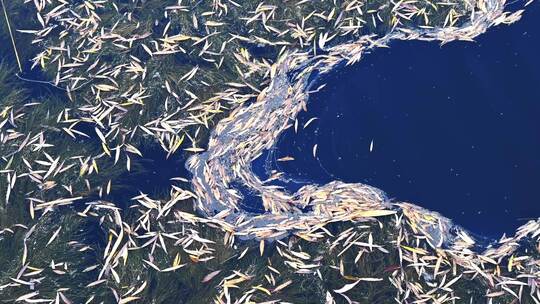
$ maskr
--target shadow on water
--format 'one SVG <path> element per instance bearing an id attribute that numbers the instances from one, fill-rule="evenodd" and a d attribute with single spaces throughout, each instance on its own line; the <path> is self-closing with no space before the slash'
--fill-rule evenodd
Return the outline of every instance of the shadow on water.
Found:
<path id="1" fill-rule="evenodd" d="M 538 136 L 540 109 L 540 31 L 536 23 L 540 18 L 540 9 L 537 5 L 526 12 L 522 20 L 511 26 L 500 26 L 479 37 L 475 43 L 454 42 L 441 47 L 435 43 L 411 41 L 395 41 L 389 49 L 377 49 L 358 64 L 341 69 L 325 77 L 327 87 L 318 93 L 311 95 L 308 111 L 299 115 L 299 131 L 296 135 L 292 127 L 285 131 L 270 158 L 267 152 L 254 165 L 254 169 L 264 180 L 273 168 L 285 172 L 287 178 L 301 182 L 307 180 L 322 184 L 337 179 L 349 182 L 361 182 L 378 187 L 400 201 L 409 201 L 439 212 L 474 232 L 489 236 L 498 236 L 504 232 L 511 233 L 528 219 L 540 216 L 540 205 L 535 203 L 536 185 L 540 178 L 540 140 Z M 295 161 L 276 162 L 276 157 L 293 156 Z M 312 117 L 319 117 L 306 128 L 301 127 Z M 314 144 L 318 145 L 317 159 L 312 156 Z M 374 148 L 370 153 L 371 140 Z"/>
<path id="2" fill-rule="evenodd" d="M 124 208 L 129 207 L 132 198 L 142 193 L 147 194 L 154 199 L 167 197 L 172 185 L 179 183 L 170 179 L 180 177 L 186 178 L 190 175 L 184 165 L 185 161 L 185 157 L 176 152 L 167 159 L 167 153 L 157 144 L 143 146 L 140 150 L 143 157 L 132 157 L 131 171 L 126 171 L 115 181 L 113 181 L 113 190 L 109 196 L 112 201 L 120 207 Z"/>
<path id="3" fill-rule="evenodd" d="M 153 199 L 162 199 L 168 197 L 172 184 L 185 183 L 186 188 L 189 184 L 172 178 L 184 178 L 187 180 L 190 175 L 184 165 L 187 156 L 180 153 L 174 153 L 167 158 L 167 152 L 164 151 L 159 144 L 151 141 L 147 141 L 137 146 L 143 157 L 133 154 L 129 154 L 130 160 L 130 171 L 126 169 L 124 152 L 123 151 L 117 164 L 113 165 L 114 156 L 105 159 L 106 165 L 110 170 L 119 170 L 119 173 L 114 171 L 111 183 L 111 192 L 106 195 L 104 190 L 101 197 L 96 193 L 90 193 L 85 199 L 78 202 L 77 207 L 84 208 L 86 203 L 102 199 L 108 201 L 112 202 L 118 207 L 124 209 L 131 206 L 132 198 L 142 193 L 146 194 Z M 71 129 L 88 136 L 77 136 L 80 143 L 101 151 L 101 142 L 95 130 L 96 126 L 93 122 L 80 121 Z"/>

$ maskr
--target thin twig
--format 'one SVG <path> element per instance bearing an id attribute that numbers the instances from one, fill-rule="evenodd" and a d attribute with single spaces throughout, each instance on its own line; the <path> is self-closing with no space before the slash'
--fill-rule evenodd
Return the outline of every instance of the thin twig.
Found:
<path id="1" fill-rule="evenodd" d="M 5 0 L 0 0 L 3 10 L 6 22 L 10 36 L 12 43 L 14 51 L 18 65 L 20 72 L 22 72 L 22 67 L 17 50 L 13 34 L 11 28 L 7 13 L 6 8 L 4 1 Z"/>

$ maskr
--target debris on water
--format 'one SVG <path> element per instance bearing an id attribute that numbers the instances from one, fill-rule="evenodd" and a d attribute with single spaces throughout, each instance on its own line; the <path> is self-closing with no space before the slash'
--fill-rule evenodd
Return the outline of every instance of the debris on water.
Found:
<path id="1" fill-rule="evenodd" d="M 396 40 L 418 39 L 446 43 L 456 40 L 472 40 L 493 25 L 518 21 L 522 12 L 504 12 L 505 0 L 445 3 L 347 1 L 339 6 L 334 1 L 244 2 L 114 1 L 89 0 L 80 2 L 32 1 L 2 5 L 5 12 L 31 11 L 32 17 L 16 27 L 29 38 L 27 62 L 49 76 L 50 84 L 65 90 L 64 100 L 37 101 L 11 89 L 10 76 L 0 65 L 0 116 L 1 190 L 5 201 L 0 207 L 0 245 L 10 250 L 0 252 L 4 266 L 0 272 L 0 296 L 7 301 L 74 303 L 169 302 L 173 301 L 200 302 L 233 303 L 321 300 L 335 301 L 333 295 L 373 303 L 394 299 L 399 302 L 449 302 L 469 296 L 469 286 L 490 298 L 530 297 L 537 301 L 538 255 L 526 241 L 538 242 L 540 223 L 533 220 L 522 226 L 514 236 L 501 238 L 495 246 L 477 249 L 474 237 L 442 216 L 412 204 L 389 201 L 383 191 L 368 185 L 333 181 L 324 185 L 306 184 L 294 192 L 260 181 L 252 170 L 251 163 L 273 144 L 294 119 L 294 131 L 298 131 L 297 113 L 306 109 L 314 75 L 325 74 L 339 66 L 356 63 L 367 53 Z M 129 199 L 130 206 L 107 195 L 121 189 L 122 177 L 139 171 L 145 145 L 159 145 L 169 159 L 176 155 L 191 155 L 185 165 L 192 176 L 164 177 L 169 186 L 167 191 L 141 191 Z M 259 213 L 242 208 L 243 199 L 258 198 L 263 209 Z M 385 268 L 383 262 L 401 267 Z M 372 283 L 382 294 L 373 293 Z M 317 157 L 317 143 L 311 152 Z"/>

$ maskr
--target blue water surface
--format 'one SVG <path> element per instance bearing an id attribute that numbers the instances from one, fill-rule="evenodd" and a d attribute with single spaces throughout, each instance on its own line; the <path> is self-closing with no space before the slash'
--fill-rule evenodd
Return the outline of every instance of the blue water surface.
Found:
<path id="1" fill-rule="evenodd" d="M 510 26 L 499 26 L 491 29 L 474 42 L 453 42 L 441 47 L 436 43 L 413 41 L 394 41 L 389 49 L 378 49 L 357 64 L 335 71 L 320 80 L 328 85 L 318 93 L 311 95 L 307 112 L 300 113 L 298 134 L 291 128 L 284 132 L 272 153 L 264 155 L 254 166 L 263 180 L 266 173 L 259 167 L 264 163 L 266 171 L 277 169 L 284 171 L 287 177 L 298 182 L 293 187 L 307 181 L 324 183 L 337 179 L 347 182 L 362 182 L 380 188 L 397 201 L 408 201 L 439 212 L 472 231 L 487 236 L 499 236 L 503 233 L 512 233 L 529 219 L 540 216 L 537 190 L 540 185 L 540 29 L 540 6 L 534 3 L 520 21 Z M 274 160 L 286 156 L 293 156 L 295 161 L 279 162 Z M 301 127 L 312 117 L 319 117 L 306 128 Z M 316 158 L 312 153 L 314 144 L 318 145 Z"/>

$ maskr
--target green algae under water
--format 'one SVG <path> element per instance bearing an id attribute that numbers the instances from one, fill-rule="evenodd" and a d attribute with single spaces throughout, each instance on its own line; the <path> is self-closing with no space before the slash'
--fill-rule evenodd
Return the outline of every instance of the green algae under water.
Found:
<path id="1" fill-rule="evenodd" d="M 24 134 L 44 132 L 47 143 L 55 146 L 43 149 L 53 158 L 67 159 L 78 155 L 91 156 L 99 165 L 99 174 L 80 174 L 85 157 L 76 161 L 78 165 L 49 181 L 59 184 L 42 183 L 38 186 L 30 180 L 20 176 L 8 202 L 0 201 L 0 260 L 4 266 L 0 271 L 0 302 L 8 303 L 35 290 L 39 290 L 39 297 L 53 300 L 57 297 L 64 302 L 83 303 L 89 299 L 94 303 L 114 303 L 142 287 L 134 300 L 143 303 L 212 303 L 222 291 L 217 287 L 219 282 L 236 271 L 250 275 L 250 279 L 230 291 L 237 299 L 243 294 L 251 294 L 251 301 L 261 302 L 279 299 L 295 303 L 324 303 L 330 291 L 337 290 L 359 277 L 379 277 L 384 281 L 358 285 L 346 294 L 360 303 L 389 303 L 396 297 L 396 288 L 389 281 L 397 266 L 400 254 L 394 245 L 396 232 L 391 219 L 381 219 L 382 224 L 370 222 L 359 225 L 348 222 L 329 224 L 326 229 L 335 236 L 351 228 L 359 242 L 371 240 L 392 249 L 387 253 L 375 249 L 358 258 L 357 252 L 345 251 L 341 243 L 331 250 L 330 240 L 320 243 L 307 241 L 297 236 L 290 237 L 282 243 L 267 243 L 263 254 L 258 241 L 239 241 L 232 247 L 223 244 L 225 233 L 208 225 L 174 222 L 172 215 L 157 222 L 157 212 L 152 210 L 147 230 L 138 223 L 146 210 L 127 197 L 137 190 L 142 190 L 155 200 L 150 203 L 166 202 L 171 194 L 165 189 L 172 185 L 186 187 L 185 181 L 168 179 L 184 173 L 183 168 L 155 179 L 158 189 L 144 188 L 145 182 L 124 179 L 126 175 L 148 179 L 144 158 L 132 155 L 130 172 L 125 167 L 126 160 L 122 154 L 122 166 L 113 166 L 113 158 L 101 157 L 103 148 L 99 139 L 89 127 L 90 140 L 81 135 L 74 139 L 60 130 L 70 124 L 57 123 L 65 108 L 80 108 L 92 103 L 94 93 L 89 86 L 76 93 L 72 101 L 47 85 L 20 81 L 13 77 L 15 71 L 4 23 L 0 23 L 2 27 L 0 49 L 4 61 L 0 75 L 0 97 L 2 110 L 7 107 L 15 107 L 16 127 L 9 122 L 3 128 L 14 128 Z M 185 106 L 185 101 L 163 105 L 167 97 L 164 79 L 178 92 L 186 89 L 204 99 L 204 94 L 212 95 L 207 86 L 183 85 L 177 80 L 196 64 L 200 65 L 202 81 L 218 86 L 237 80 L 231 54 L 227 52 L 222 71 L 212 74 L 208 63 L 195 58 L 197 54 L 171 56 L 163 61 L 147 56 L 141 44 L 130 55 L 147 60 L 148 76 L 142 81 L 152 98 L 144 99 L 145 105 L 135 105 L 122 115 L 117 113 L 122 129 L 129 129 L 139 124 L 144 124 L 173 109 Z M 138 1 L 127 3 L 117 1 L 123 15 L 131 10 L 142 26 L 138 29 L 122 15 L 119 29 L 127 37 L 144 34 L 148 31 L 161 33 L 168 22 L 156 22 L 156 17 L 166 5 L 177 5 L 176 0 L 165 3 Z M 104 253 L 110 251 L 122 230 L 116 225 L 117 213 L 109 211 L 120 206 L 125 237 L 141 246 L 161 233 L 157 240 L 140 250 L 130 250 L 125 259 L 119 258 L 113 274 L 109 269 L 104 282 L 90 287 L 105 263 Z M 30 147 L 15 155 L 18 145 L 10 144 L 0 147 L 3 155 L 11 154 L 16 157 L 3 159 L 0 165 L 25 172 L 25 161 L 32 162 L 32 169 L 40 168 L 34 161 L 52 162 L 41 152 Z M 46 213 L 37 210 L 38 219 L 32 220 L 28 211 L 31 198 L 49 201 L 66 196 L 67 190 L 59 185 L 72 185 L 73 196 L 82 195 L 85 199 L 69 206 L 63 206 Z M 8 6 L 14 27 L 18 29 L 40 28 L 31 5 L 9 1 Z M 452 288 L 464 303 L 484 297 L 486 285 L 478 281 L 458 281 Z M 17 34 L 18 49 L 25 63 L 49 43 L 54 43 L 59 33 L 55 33 L 41 43 L 31 46 L 29 36 Z M 292 263 L 296 259 L 283 259 L 283 252 L 291 256 L 301 251 L 309 255 L 305 260 L 319 265 L 319 273 L 301 274 L 284 261 Z M 160 146 L 141 132 L 119 136 L 111 141 L 111 147 L 125 139 L 144 152 Z M 323 3 L 314 3 L 301 10 L 292 4 L 282 8 L 287 12 L 283 19 L 300 19 L 314 9 L 326 10 Z M 101 61 L 113 65 L 124 63 L 128 56 L 107 45 L 100 54 Z M 80 216 L 76 212 L 84 213 L 88 202 L 98 199 L 101 192 L 103 198 L 114 203 L 91 209 L 87 216 Z M 170 28 L 176 30 L 187 28 L 193 17 L 179 14 Z M 426 288 L 424 277 L 409 269 L 403 272 L 409 282 L 417 282 Z M 147 261 L 164 269 L 174 264 L 188 264 L 174 272 L 155 272 Z M 295 281 L 290 286 L 270 295 L 252 286 L 264 286 L 273 291 L 290 280 Z M 110 30 L 116 20 L 111 11 L 99 12 Z M 40 79 L 53 79 L 57 69 L 55 65 L 48 65 Z M 192 201 L 179 201 L 175 209 L 193 213 Z M 249 33 L 242 23 L 231 22 L 230 32 Z M 214 9 L 201 1 L 190 10 L 198 13 Z M 253 49 L 257 46 L 235 40 L 233 49 L 244 47 Z M 2 200 L 6 195 L 7 179 L 1 178 L 0 185 Z M 273 57 L 278 52 L 274 49 L 262 52 L 260 59 Z M 202 146 L 208 137 L 208 130 L 197 131 Z M 257 2 L 245 2 L 243 11 L 256 10 Z M 128 76 L 118 81 L 121 87 L 129 87 L 132 80 Z M 26 113 L 24 105 L 33 102 L 42 103 Z M 162 166 L 178 166 L 177 158 L 172 157 Z M 209 247 L 198 241 L 197 237 L 216 242 Z M 103 195 L 110 180 L 112 185 L 112 196 Z M 199 256 L 192 251 L 203 248 L 211 253 Z M 214 278 L 204 283 L 206 275 L 221 270 Z M 213 46 L 219 46 L 226 38 L 217 36 Z M 255 83 L 264 77 L 256 73 L 249 81 Z M 339 294 L 331 292 L 338 303 L 345 301 Z M 42 269 L 39 273 L 25 276 L 33 270 L 27 267 Z M 30 286 L 18 283 L 10 278 L 30 282 Z M 226 115 L 226 111 L 215 115 L 215 121 Z M 276 277 L 276 284 L 271 284 L 266 276 Z M 500 303 L 511 303 L 511 299 L 503 296 Z M 47 244 L 56 230 L 59 234 L 51 243 Z M 198 246 L 184 247 L 189 240 Z M 257 33 L 263 35 L 267 31 L 258 27 Z M 380 3 L 366 3 L 370 7 L 378 7 Z M 189 126 L 192 136 L 198 127 Z M 236 15 L 229 15 L 230 20 L 239 20 Z M 128 229 L 139 231 L 127 236 Z M 37 76 L 26 70 L 24 76 Z M 76 113 L 85 118 L 85 110 Z M 191 145 L 186 137 L 184 147 Z M 210 261 L 199 261 L 213 255 Z M 14 224 L 25 224 L 29 229 Z M 278 272 L 269 271 L 269 265 Z M 191 28 L 190 35 L 198 32 Z"/>

